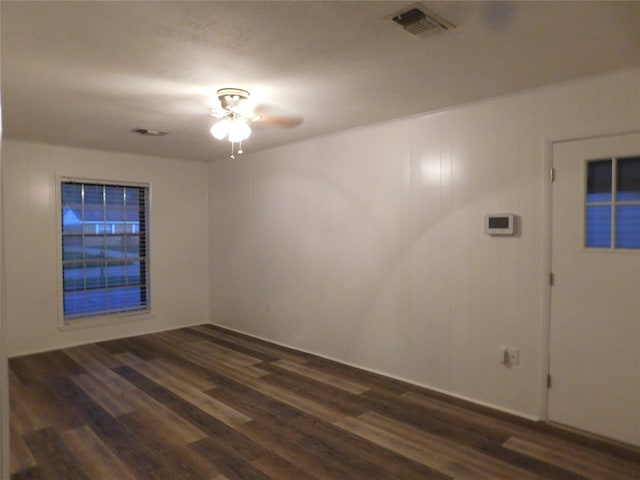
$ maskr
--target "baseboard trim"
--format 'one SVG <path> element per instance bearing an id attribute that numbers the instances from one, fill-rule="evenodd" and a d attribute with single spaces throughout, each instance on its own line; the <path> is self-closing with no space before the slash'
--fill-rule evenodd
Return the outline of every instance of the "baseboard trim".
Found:
<path id="1" fill-rule="evenodd" d="M 185 328 L 212 324 L 209 322 L 200 322 L 191 324 L 168 327 L 170 328 L 153 329 L 149 331 L 136 333 L 130 333 L 123 335 L 118 335 L 91 341 L 77 342 L 53 347 L 49 348 L 39 349 L 27 352 L 22 352 L 9 355 L 8 359 L 50 352 L 63 349 L 72 348 L 84 345 L 89 345 L 95 343 L 104 342 L 114 340 L 118 340 L 135 337 Z"/>
<path id="2" fill-rule="evenodd" d="M 449 391 L 418 382 L 385 372 L 370 368 L 316 352 L 293 346 L 257 335 L 253 334 L 218 323 L 212 322 L 208 324 L 230 331 L 293 350 L 312 355 L 328 360 L 371 373 L 387 377 L 396 380 L 458 400 L 481 407 L 496 411 L 512 416 L 538 423 L 542 420 L 538 417 L 490 403 L 485 402 Z"/>

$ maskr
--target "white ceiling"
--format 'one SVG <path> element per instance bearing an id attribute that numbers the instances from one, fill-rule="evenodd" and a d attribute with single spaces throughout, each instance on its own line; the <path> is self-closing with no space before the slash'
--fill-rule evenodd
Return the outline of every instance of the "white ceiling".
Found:
<path id="1" fill-rule="evenodd" d="M 455 29 L 424 37 L 413 36 L 389 19 L 413 1 L 196 2 L 25 2 L 1 1 L 1 56 L 3 124 L 5 138 L 205 161 L 229 155 L 230 143 L 214 140 L 208 131 L 214 120 L 207 115 L 219 87 L 247 88 L 258 102 L 269 106 L 272 114 L 303 117 L 297 127 L 257 126 L 243 149 L 252 151 L 340 130 L 420 113 L 610 70 L 623 69 L 640 64 L 640 2 L 421 2 L 428 8 L 456 25 Z M 170 131 L 166 137 L 142 137 L 129 132 L 135 127 Z"/>

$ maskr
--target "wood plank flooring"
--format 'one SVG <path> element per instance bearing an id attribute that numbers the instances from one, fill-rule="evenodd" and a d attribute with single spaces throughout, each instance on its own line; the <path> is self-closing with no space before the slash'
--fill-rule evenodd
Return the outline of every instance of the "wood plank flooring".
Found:
<path id="1" fill-rule="evenodd" d="M 92 480 L 197 480 L 405 480 L 488 479 L 521 480 L 640 480 L 640 452 L 483 408 L 404 383 L 208 325 L 188 328 L 10 359 L 11 433 L 11 479 Z"/>

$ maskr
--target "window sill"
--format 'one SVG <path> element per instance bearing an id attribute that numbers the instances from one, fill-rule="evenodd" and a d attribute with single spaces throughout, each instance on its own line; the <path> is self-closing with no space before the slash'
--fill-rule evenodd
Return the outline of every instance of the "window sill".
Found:
<path id="1" fill-rule="evenodd" d="M 62 320 L 58 327 L 59 330 L 66 331 L 105 326 L 118 325 L 118 324 L 129 323 L 151 319 L 157 315 L 152 311 L 144 311 L 140 312 L 135 312 L 89 317 L 80 317 L 70 320 Z"/>

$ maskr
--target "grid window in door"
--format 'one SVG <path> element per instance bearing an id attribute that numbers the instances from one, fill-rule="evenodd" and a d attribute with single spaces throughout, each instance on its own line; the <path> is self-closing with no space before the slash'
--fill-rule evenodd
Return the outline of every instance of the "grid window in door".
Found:
<path id="1" fill-rule="evenodd" d="M 148 228 L 148 187 L 71 181 L 61 181 L 63 310 L 65 323 L 84 317 L 92 317 L 127 312 L 148 312 L 150 307 L 149 297 Z"/>
<path id="2" fill-rule="evenodd" d="M 640 156 L 616 158 L 587 161 L 586 190 L 586 248 L 597 248 L 636 249 L 640 248 Z"/>

